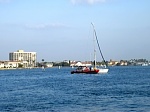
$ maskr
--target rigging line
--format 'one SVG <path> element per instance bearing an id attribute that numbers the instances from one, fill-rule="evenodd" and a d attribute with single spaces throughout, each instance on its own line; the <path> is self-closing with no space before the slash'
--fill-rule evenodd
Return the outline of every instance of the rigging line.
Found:
<path id="1" fill-rule="evenodd" d="M 94 32 L 98 46 L 100 53 L 105 64 L 107 66 L 106 62 L 102 53 L 99 43 L 95 29 L 93 23 L 91 23 L 93 27 L 94 31 Z"/>

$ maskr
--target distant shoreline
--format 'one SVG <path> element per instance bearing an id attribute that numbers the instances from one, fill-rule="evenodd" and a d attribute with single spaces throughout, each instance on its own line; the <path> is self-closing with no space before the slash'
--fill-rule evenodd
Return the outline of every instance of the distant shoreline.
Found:
<path id="1" fill-rule="evenodd" d="M 26 69 L 34 69 L 39 68 L 40 69 L 41 68 L 42 70 L 42 67 L 33 67 L 31 68 L 0 68 L 0 70 L 13 70 Z M 46 67 L 49 68 L 59 68 L 57 67 Z M 46 69 L 46 68 L 45 67 L 45 69 Z"/>
<path id="2" fill-rule="evenodd" d="M 18 68 L 0 68 L 0 70 L 11 70 L 16 69 Z"/>

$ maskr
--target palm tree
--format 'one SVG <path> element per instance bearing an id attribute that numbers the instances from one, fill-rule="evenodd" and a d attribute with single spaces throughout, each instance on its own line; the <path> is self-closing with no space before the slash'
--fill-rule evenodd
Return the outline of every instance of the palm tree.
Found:
<path id="1" fill-rule="evenodd" d="M 42 59 L 42 62 L 44 62 L 44 59 Z"/>
<path id="2" fill-rule="evenodd" d="M 44 59 L 42 59 L 42 64 L 40 65 L 44 66 Z"/>

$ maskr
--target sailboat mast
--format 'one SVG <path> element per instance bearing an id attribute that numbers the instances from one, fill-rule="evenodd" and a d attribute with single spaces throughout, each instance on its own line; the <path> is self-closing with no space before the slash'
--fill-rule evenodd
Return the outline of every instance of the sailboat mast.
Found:
<path id="1" fill-rule="evenodd" d="M 93 29 L 93 38 L 94 50 L 94 68 L 96 68 L 96 60 L 97 62 L 96 57 L 96 42 L 95 33 Z"/>
<path id="2" fill-rule="evenodd" d="M 93 27 L 94 31 L 94 33 L 98 46 L 100 53 L 105 64 L 107 66 L 106 62 L 103 55 L 98 41 L 95 29 L 93 23 L 91 23 Z"/>

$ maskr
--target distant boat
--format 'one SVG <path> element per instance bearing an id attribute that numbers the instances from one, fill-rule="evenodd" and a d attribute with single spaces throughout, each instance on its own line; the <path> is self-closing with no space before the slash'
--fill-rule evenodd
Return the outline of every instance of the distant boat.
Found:
<path id="1" fill-rule="evenodd" d="M 108 73 L 109 69 L 108 70 L 107 65 L 102 53 L 98 40 L 96 33 L 96 31 L 93 24 L 91 23 L 93 27 L 94 35 L 95 38 L 93 39 L 95 40 L 94 43 L 95 45 L 96 43 L 96 41 L 100 52 L 100 54 L 105 64 L 104 66 L 106 67 L 101 68 L 97 68 L 96 63 L 96 49 L 94 44 L 94 66 L 95 67 L 84 66 L 80 66 L 75 70 L 71 71 L 71 74 L 77 73 L 92 74 L 107 73 Z"/>
<path id="2" fill-rule="evenodd" d="M 59 69 L 62 67 L 58 66 L 58 70 Z"/>
<path id="3" fill-rule="evenodd" d="M 42 66 L 42 70 L 45 70 L 45 68 L 46 67 Z"/>

